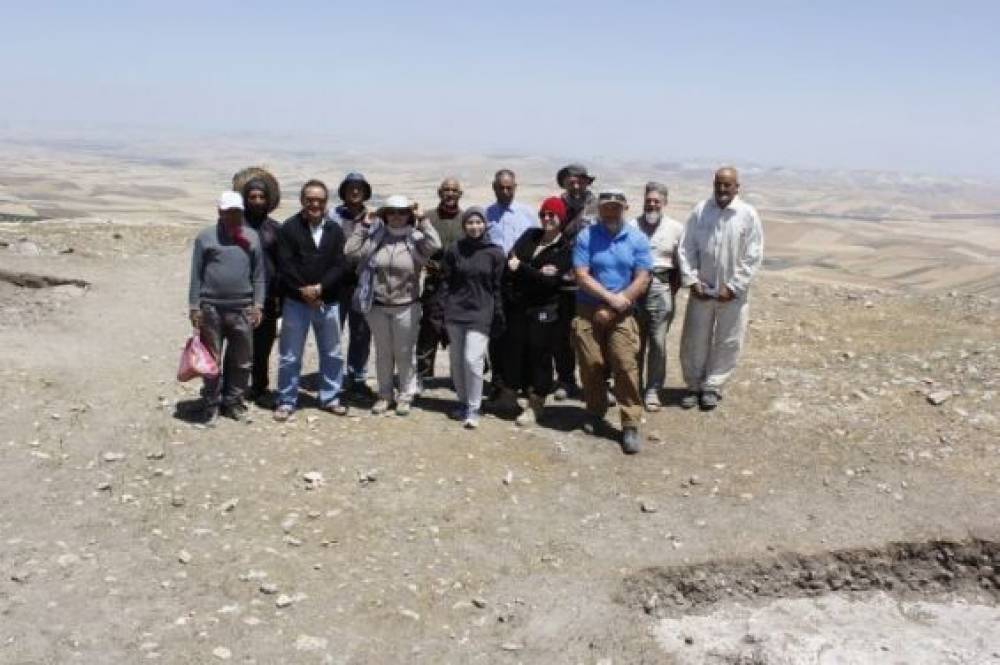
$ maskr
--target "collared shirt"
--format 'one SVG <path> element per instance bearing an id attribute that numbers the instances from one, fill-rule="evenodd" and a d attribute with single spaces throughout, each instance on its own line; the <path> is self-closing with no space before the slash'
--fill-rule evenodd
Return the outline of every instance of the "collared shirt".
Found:
<path id="1" fill-rule="evenodd" d="M 309 228 L 314 242 L 317 248 L 319 247 L 324 229 L 324 220 L 317 223 L 313 224 L 309 221 Z"/>
<path id="2" fill-rule="evenodd" d="M 715 290 L 724 283 L 738 298 L 745 294 L 756 271 L 763 261 L 764 246 L 762 225 L 757 210 L 736 196 L 726 208 L 720 208 L 712 197 L 696 205 L 688 219 L 678 249 L 678 257 L 683 286 L 688 287 L 700 282 Z"/>
<path id="3" fill-rule="evenodd" d="M 515 201 L 506 206 L 496 202 L 486 208 L 486 221 L 487 225 L 486 236 L 488 241 L 503 248 L 505 256 L 509 254 L 515 243 L 525 231 L 538 225 L 538 219 L 535 211 L 527 206 Z"/>
<path id="4" fill-rule="evenodd" d="M 650 242 L 653 259 L 653 270 L 670 269 L 675 268 L 675 256 L 684 228 L 682 224 L 667 216 L 662 216 L 659 222 L 655 225 L 648 225 L 643 215 L 630 221 L 630 224 L 636 227 L 646 235 Z"/>
<path id="5" fill-rule="evenodd" d="M 653 265 L 650 244 L 645 235 L 637 227 L 623 223 L 617 233 L 612 237 L 604 224 L 599 221 L 582 229 L 577 236 L 573 252 L 573 268 L 585 267 L 590 269 L 590 275 L 606 289 L 614 293 L 620 293 L 630 285 L 637 271 L 650 271 Z M 577 301 L 586 304 L 600 304 L 599 299 L 580 288 L 577 292 Z"/>

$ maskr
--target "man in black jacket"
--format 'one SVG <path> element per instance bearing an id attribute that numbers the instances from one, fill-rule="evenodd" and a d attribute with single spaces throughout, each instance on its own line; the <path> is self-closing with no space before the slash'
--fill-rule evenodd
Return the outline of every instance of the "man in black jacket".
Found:
<path id="1" fill-rule="evenodd" d="M 328 191 L 324 183 L 312 179 L 303 185 L 300 195 L 302 210 L 282 224 L 278 243 L 279 271 L 284 297 L 280 346 L 278 405 L 273 418 L 283 422 L 291 416 L 297 405 L 303 351 L 309 328 L 313 329 L 318 349 L 320 378 L 319 395 L 320 408 L 338 415 L 346 415 L 348 409 L 338 401 L 344 370 L 338 303 L 342 280 L 346 267 L 344 252 L 345 237 L 338 223 L 326 218 Z"/>
<path id="2" fill-rule="evenodd" d="M 275 193 L 271 192 L 268 185 L 263 179 L 252 178 L 243 186 L 241 192 L 244 200 L 246 224 L 258 234 L 263 254 L 267 278 L 261 324 L 253 330 L 253 357 L 251 377 L 251 387 L 247 395 L 248 400 L 264 402 L 268 395 L 269 378 L 268 374 L 270 356 L 276 336 L 277 321 L 281 314 L 281 303 L 279 285 L 277 246 L 280 224 L 269 215 L 277 205 Z"/>

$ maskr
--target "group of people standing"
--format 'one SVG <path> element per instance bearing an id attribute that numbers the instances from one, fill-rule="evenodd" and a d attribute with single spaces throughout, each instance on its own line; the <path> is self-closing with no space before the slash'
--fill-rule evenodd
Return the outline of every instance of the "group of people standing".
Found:
<path id="1" fill-rule="evenodd" d="M 327 185 L 309 179 L 300 190 L 301 210 L 280 225 L 270 216 L 281 198 L 276 179 L 264 169 L 250 168 L 234 175 L 233 190 L 219 196 L 218 221 L 195 239 L 189 292 L 190 320 L 223 368 L 220 376 L 204 384 L 205 422 L 214 423 L 221 413 L 245 421 L 245 396 L 261 403 L 268 398 L 268 361 L 276 336 L 280 346 L 274 419 L 289 420 L 298 407 L 303 351 L 311 327 L 319 354 L 318 408 L 346 416 L 350 400 L 364 400 L 374 414 L 408 415 L 417 396 L 433 378 L 437 350 L 446 344 L 458 404 L 450 415 L 468 428 L 477 428 L 484 397 L 484 377 L 490 372 L 491 408 L 526 426 L 544 420 L 547 401 L 582 396 L 587 413 L 582 428 L 592 434 L 609 434 L 605 414 L 616 402 L 621 411 L 621 449 L 630 454 L 640 451 L 642 410 L 659 411 L 666 374 L 666 341 L 680 287 L 690 290 L 681 344 L 681 366 L 687 388 L 681 407 L 714 410 L 739 356 L 747 326 L 749 285 L 763 258 L 763 232 L 757 211 L 740 198 L 737 170 L 726 167 L 715 172 L 713 195 L 695 206 L 684 226 L 665 215 L 668 187 L 652 181 L 645 186 L 642 214 L 629 220 L 627 195 L 617 188 L 590 189 L 595 179 L 581 164 L 569 164 L 556 174 L 562 194 L 544 199 L 537 211 L 515 200 L 517 186 L 515 173 L 503 168 L 493 178 L 494 203 L 462 209 L 462 185 L 452 177 L 440 183 L 437 206 L 423 214 L 406 196 L 388 196 L 377 210 L 368 209 L 373 189 L 361 173 L 348 173 L 336 191 L 341 203 L 331 208 Z M 374 341 L 377 390 L 368 389 L 366 372 Z M 340 339 L 348 329 L 346 359 Z"/>

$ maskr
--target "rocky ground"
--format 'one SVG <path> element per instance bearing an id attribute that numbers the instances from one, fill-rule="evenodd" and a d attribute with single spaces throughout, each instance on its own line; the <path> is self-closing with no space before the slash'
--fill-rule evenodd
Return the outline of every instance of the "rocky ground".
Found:
<path id="1" fill-rule="evenodd" d="M 183 307 L 192 227 L 57 223 L 0 224 L 0 269 L 84 280 L 89 286 L 30 287 L 0 284 L 0 483 L 0 662 L 329 663 L 653 663 L 692 662 L 673 642 L 682 629 L 661 622 L 710 612 L 711 603 L 688 607 L 663 584 L 702 566 L 769 561 L 781 555 L 824 558 L 829 552 L 940 540 L 1000 543 L 999 302 L 967 291 L 925 293 L 808 282 L 767 270 L 755 286 L 748 350 L 719 411 L 708 415 L 671 406 L 647 419 L 643 453 L 625 458 L 616 444 L 575 431 L 579 403 L 555 406 L 548 424 L 526 430 L 492 416 L 472 435 L 445 418 L 452 394 L 443 385 L 429 392 L 410 417 L 330 416 L 306 409 L 284 426 L 257 409 L 253 424 L 202 429 L 186 420 L 198 386 L 174 382 L 177 357 L 187 332 Z M 917 594 L 935 600 L 971 592 L 968 587 L 917 587 Z M 997 579 L 984 574 L 976 604 L 991 606 Z M 761 606 L 750 593 L 739 607 Z M 669 380 L 680 385 L 675 362 Z"/>

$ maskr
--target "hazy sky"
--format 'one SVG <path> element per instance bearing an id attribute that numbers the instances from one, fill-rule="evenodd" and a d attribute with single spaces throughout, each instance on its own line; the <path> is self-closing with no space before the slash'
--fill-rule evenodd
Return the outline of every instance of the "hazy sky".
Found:
<path id="1" fill-rule="evenodd" d="M 701 158 L 793 166 L 864 168 L 1000 177 L 1000 2 L 914 1 L 762 2 L 575 1 L 449 2 L 314 1 L 30 2 L 0 0 L 0 128 L 8 131 L 81 130 L 118 125 L 208 131 L 224 128 L 304 135 L 311 130 L 339 137 L 362 150 L 398 145 L 408 150 L 519 152 L 572 157 L 634 157 L 668 161 Z"/>

